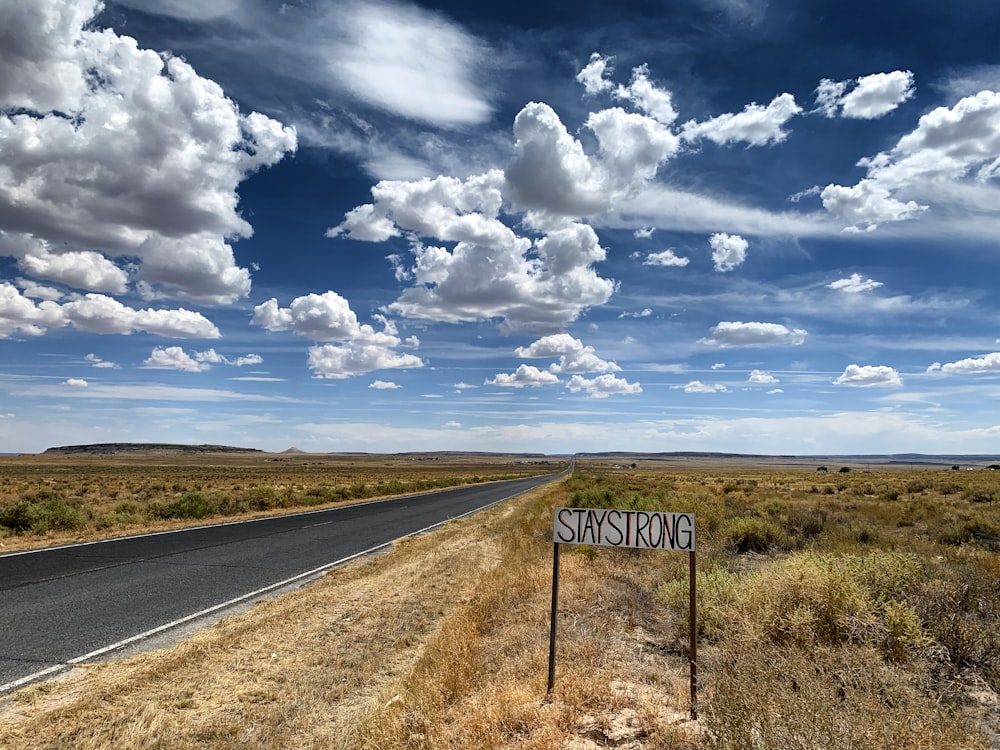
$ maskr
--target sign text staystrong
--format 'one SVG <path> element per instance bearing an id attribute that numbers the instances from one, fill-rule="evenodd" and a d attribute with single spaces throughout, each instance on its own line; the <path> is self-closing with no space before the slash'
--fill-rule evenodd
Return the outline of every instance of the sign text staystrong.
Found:
<path id="1" fill-rule="evenodd" d="M 695 514 L 606 509 L 574 508 L 563 508 L 555 510 L 553 533 L 555 543 L 596 545 L 631 548 L 686 551 L 693 552 L 695 548 Z"/>

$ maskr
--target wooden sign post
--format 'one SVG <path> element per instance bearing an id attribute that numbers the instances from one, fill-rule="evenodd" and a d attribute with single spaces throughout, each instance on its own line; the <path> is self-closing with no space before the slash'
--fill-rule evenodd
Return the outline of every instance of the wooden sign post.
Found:
<path id="1" fill-rule="evenodd" d="M 548 693 L 553 692 L 555 681 L 559 563 L 560 544 L 582 544 L 640 549 L 687 551 L 689 555 L 689 617 L 690 715 L 693 720 L 697 719 L 697 655 L 695 520 L 694 514 L 608 509 L 574 508 L 561 507 L 555 510 L 553 528 L 553 573 L 548 674 Z"/>

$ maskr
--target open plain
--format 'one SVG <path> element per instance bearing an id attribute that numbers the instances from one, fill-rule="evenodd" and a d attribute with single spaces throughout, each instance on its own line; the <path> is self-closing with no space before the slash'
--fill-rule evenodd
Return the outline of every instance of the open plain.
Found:
<path id="1" fill-rule="evenodd" d="M 274 454 L 252 451 L 191 451 L 180 445 L 140 451 L 123 444 L 121 453 L 70 450 L 33 455 L 0 457 L 0 552 L 189 526 L 194 523 L 237 519 L 320 507 L 495 480 L 551 473 L 567 466 L 567 459 L 516 455 L 440 453 L 379 455 L 365 454 L 305 454 L 298 451 Z"/>
<path id="2" fill-rule="evenodd" d="M 34 684 L 0 703 L 0 747 L 39 748 L 633 748 L 992 748 L 1000 743 L 1000 474 L 984 464 L 810 460 L 793 462 L 688 457 L 687 461 L 616 455 L 577 458 L 573 475 L 532 493 L 396 546 L 390 554 L 335 569 L 318 582 L 206 628 L 171 648 L 79 668 L 59 680 Z M 688 720 L 686 554 L 588 547 L 566 548 L 562 554 L 557 679 L 553 695 L 545 696 L 552 555 L 552 509 L 561 506 L 690 512 L 697 518 L 700 717 Z M 119 471 L 94 459 L 88 496 L 105 496 L 95 488 L 121 485 L 111 503 L 165 501 L 162 493 L 249 493 L 254 480 L 305 498 L 341 477 L 321 458 L 298 455 L 302 473 L 314 462 L 317 484 L 283 478 L 259 455 L 233 474 L 197 460 L 156 473 L 138 457 Z M 445 459 L 416 456 L 339 458 L 354 484 L 374 485 L 413 481 L 407 470 L 443 477 Z M 538 458 L 493 457 L 451 473 L 485 477 L 557 468 L 520 464 Z M 87 472 L 59 474 L 60 460 L 52 460 L 49 491 L 67 493 Z M 44 481 L 43 470 L 26 479 L 3 466 L 6 483 Z"/>

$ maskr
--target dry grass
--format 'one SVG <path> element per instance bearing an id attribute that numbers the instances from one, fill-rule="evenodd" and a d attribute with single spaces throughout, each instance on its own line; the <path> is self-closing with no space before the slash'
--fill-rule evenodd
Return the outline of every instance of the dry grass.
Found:
<path id="1" fill-rule="evenodd" d="M 474 523 L 452 524 L 432 536 L 401 542 L 392 554 L 335 571 L 316 584 L 275 600 L 260 602 L 246 615 L 226 619 L 174 648 L 134 657 L 120 662 L 89 666 L 68 678 L 27 688 L 10 700 L 0 723 L 0 747 L 105 749 L 124 748 L 350 748 L 351 728 L 379 702 L 390 684 L 404 676 L 430 634 L 469 599 L 481 574 L 497 563 L 499 551 L 490 531 L 506 511 L 496 511 Z"/>
<path id="2" fill-rule="evenodd" d="M 47 748 L 462 748 L 755 750 L 821 748 L 983 748 L 1000 746 L 1000 593 L 994 531 L 1000 523 L 1000 503 L 989 502 L 1000 476 L 986 472 L 910 471 L 818 475 L 801 470 L 611 470 L 578 468 L 577 476 L 405 544 L 387 556 L 334 572 L 322 582 L 221 623 L 173 649 L 88 669 L 83 676 L 26 689 L 0 713 L 0 747 Z M 552 507 L 567 504 L 693 511 L 698 517 L 701 722 L 687 721 L 686 555 L 606 549 L 562 549 L 557 683 L 553 696 L 545 696 L 550 586 Z"/>
<path id="3" fill-rule="evenodd" d="M 171 454 L 142 453 L 115 455 L 52 455 L 0 457 L 0 552 L 178 527 L 211 520 L 236 519 L 474 483 L 546 473 L 563 468 L 566 463 L 529 457 L 450 454 L 409 454 L 387 455 L 347 454 Z"/>

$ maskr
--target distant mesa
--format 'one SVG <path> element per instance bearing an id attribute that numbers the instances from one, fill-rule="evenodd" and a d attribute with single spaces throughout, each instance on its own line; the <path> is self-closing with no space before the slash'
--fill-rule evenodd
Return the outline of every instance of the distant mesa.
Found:
<path id="1" fill-rule="evenodd" d="M 45 450 L 43 454 L 78 454 L 101 455 L 124 454 L 151 454 L 162 455 L 224 453 L 262 453 L 259 449 L 207 444 L 197 445 L 169 444 L 161 443 L 105 443 L 95 444 L 53 447 Z"/>
<path id="2" fill-rule="evenodd" d="M 295 447 L 290 447 L 282 452 L 282 454 L 304 454 L 304 451 Z"/>

